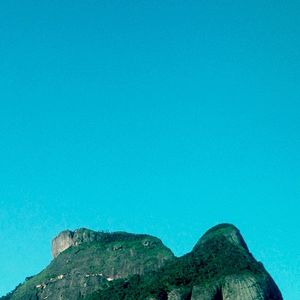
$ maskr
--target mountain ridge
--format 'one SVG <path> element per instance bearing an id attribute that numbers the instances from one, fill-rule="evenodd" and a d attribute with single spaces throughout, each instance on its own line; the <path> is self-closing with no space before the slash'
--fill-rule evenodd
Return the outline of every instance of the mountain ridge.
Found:
<path id="1" fill-rule="evenodd" d="M 52 244 L 53 261 L 42 272 L 30 278 L 9 295 L 0 300 L 38 300 L 42 299 L 55 300 L 72 300 L 82 299 L 93 300 L 100 299 L 131 300 L 135 299 L 162 300 L 257 300 L 261 299 L 278 300 L 283 299 L 279 289 L 274 281 L 261 263 L 256 261 L 249 249 L 240 232 L 234 225 L 225 223 L 215 226 L 207 231 L 198 241 L 190 252 L 180 257 L 175 257 L 171 250 L 164 245 L 160 239 L 146 234 L 134 234 L 123 232 L 105 233 L 83 228 L 73 231 L 67 230 L 63 231 L 53 239 Z"/>

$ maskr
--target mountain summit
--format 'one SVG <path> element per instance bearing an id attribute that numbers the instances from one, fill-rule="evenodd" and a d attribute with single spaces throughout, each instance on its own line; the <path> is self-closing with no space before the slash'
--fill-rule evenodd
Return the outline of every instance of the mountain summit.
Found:
<path id="1" fill-rule="evenodd" d="M 191 252 L 181 257 L 177 257 L 157 238 L 149 235 L 120 232 L 109 233 L 103 232 L 98 232 L 83 228 L 73 231 L 65 230 L 52 240 L 52 251 L 53 259 L 49 266 L 37 275 L 28 278 L 12 292 L 0 299 L 1 300 L 38 300 L 42 299 L 55 300 L 75 300 L 79 299 L 94 300 L 100 299 L 121 300 L 212 300 L 283 300 L 281 294 L 275 283 L 262 264 L 256 261 L 250 252 L 242 236 L 237 228 L 230 224 L 220 224 L 207 231 L 199 240 Z"/>

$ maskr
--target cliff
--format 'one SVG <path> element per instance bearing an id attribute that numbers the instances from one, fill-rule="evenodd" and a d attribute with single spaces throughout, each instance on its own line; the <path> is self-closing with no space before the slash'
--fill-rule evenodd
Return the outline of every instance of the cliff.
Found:
<path id="1" fill-rule="evenodd" d="M 167 262 L 161 269 L 156 272 L 140 276 L 136 275 L 126 280 L 121 280 L 112 282 L 109 287 L 103 290 L 99 291 L 88 297 L 89 300 L 104 299 L 124 300 L 143 299 L 152 300 L 156 299 L 165 300 L 282 300 L 282 296 L 276 284 L 260 262 L 257 262 L 250 252 L 245 242 L 238 229 L 234 226 L 230 224 L 221 224 L 207 231 L 197 243 L 191 252 L 183 256 Z"/>
<path id="2" fill-rule="evenodd" d="M 80 229 L 73 232 L 68 230 L 61 233 L 52 241 L 52 252 L 54 259 L 47 268 L 37 275 L 27 281 L 13 293 L 11 299 L 21 299 L 25 300 L 34 299 L 46 299 L 50 300 L 65 299 L 80 299 L 86 295 L 100 288 L 107 286 L 110 281 L 120 278 L 125 278 L 135 274 L 144 274 L 145 272 L 158 270 L 166 261 L 174 258 L 173 253 L 166 247 L 162 243 L 159 239 L 148 235 L 139 235 L 120 232 L 111 233 L 97 232 L 86 229 Z"/>
<path id="3" fill-rule="evenodd" d="M 97 232 L 86 229 L 80 229 L 73 231 L 64 231 L 52 240 L 52 252 L 54 259 L 47 268 L 37 275 L 29 279 L 5 299 L 16 300 L 38 300 L 42 299 L 57 300 L 75 300 L 79 299 L 94 300 L 98 299 L 131 300 L 227 300 L 282 300 L 282 296 L 277 286 L 262 264 L 254 259 L 238 229 L 230 224 L 221 224 L 207 231 L 199 240 L 191 252 L 181 257 L 176 258 L 170 250 L 158 239 L 152 236 L 131 234 L 122 232 L 111 233 Z"/>
<path id="4" fill-rule="evenodd" d="M 95 241 L 102 242 L 103 242 L 111 237 L 111 234 L 109 234 L 102 232 L 98 232 L 84 228 L 83 228 L 73 231 L 67 230 L 63 231 L 57 236 L 52 240 L 52 256 L 55 258 L 62 252 L 72 246 L 77 246 L 84 243 L 97 242 Z M 126 234 L 128 237 L 128 234 L 124 233 L 124 237 Z M 123 233 L 117 233 L 120 235 Z"/>

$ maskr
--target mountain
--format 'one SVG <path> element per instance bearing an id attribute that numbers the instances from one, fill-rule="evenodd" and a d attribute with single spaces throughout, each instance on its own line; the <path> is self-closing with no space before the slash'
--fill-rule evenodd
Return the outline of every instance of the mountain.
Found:
<path id="1" fill-rule="evenodd" d="M 52 253 L 54 258 L 48 267 L 35 276 L 29 278 L 12 292 L 0 300 L 38 300 L 42 299 L 55 300 L 72 300 L 83 299 L 90 300 L 105 299 L 116 300 L 120 299 L 127 300 L 226 300 L 258 300 L 262 299 L 279 300 L 283 299 L 277 286 L 262 264 L 253 257 L 238 229 L 230 224 L 220 224 L 207 231 L 199 240 L 191 252 L 181 257 L 175 257 L 171 251 L 157 238 L 149 235 L 142 235 L 119 232 L 112 233 L 98 232 L 86 229 L 79 229 L 75 231 L 64 231 L 52 240 Z"/>

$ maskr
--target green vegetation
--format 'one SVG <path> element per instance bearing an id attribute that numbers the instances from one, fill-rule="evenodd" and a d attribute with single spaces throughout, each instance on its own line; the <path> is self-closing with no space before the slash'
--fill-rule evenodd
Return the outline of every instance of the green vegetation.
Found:
<path id="1" fill-rule="evenodd" d="M 216 230 L 206 233 L 211 236 L 204 242 L 203 247 L 196 248 L 190 253 L 173 261 L 166 263 L 159 271 L 146 274 L 143 276 L 136 275 L 124 280 L 113 281 L 108 288 L 97 292 L 86 298 L 87 300 L 106 299 L 116 299 L 130 300 L 147 299 L 150 295 L 156 299 L 167 299 L 167 294 L 173 290 L 180 290 L 182 295 L 189 297 L 193 286 L 198 285 L 209 287 L 219 281 L 221 282 L 225 276 L 247 272 L 259 276 L 264 269 L 260 263 L 256 262 L 246 249 L 234 245 L 222 234 L 228 229 L 220 227 Z"/>
<path id="2" fill-rule="evenodd" d="M 60 275 L 68 275 L 73 278 L 79 275 L 85 276 L 87 274 L 102 274 L 106 284 L 107 282 L 105 278 L 113 277 L 117 274 L 121 277 L 127 277 L 136 272 L 145 272 L 156 269 L 165 261 L 174 257 L 171 251 L 163 245 L 159 239 L 148 235 L 137 235 L 119 232 L 111 234 L 105 233 L 101 236 L 101 240 L 83 243 L 77 246 L 69 248 L 56 257 L 45 270 L 35 276 L 29 278 L 15 291 L 13 299 L 25 297 L 36 292 L 36 286 L 45 283 L 52 281 Z"/>
<path id="3" fill-rule="evenodd" d="M 207 231 L 197 243 L 191 252 L 179 258 L 175 258 L 172 252 L 157 238 L 147 235 L 137 235 L 120 232 L 111 234 L 102 232 L 98 233 L 87 229 L 81 229 L 74 232 L 66 232 L 74 235 L 76 246 L 72 246 L 58 255 L 45 270 L 35 276 L 27 277 L 24 283 L 0 300 L 58 299 L 111 300 L 167 300 L 173 294 L 175 299 L 189 300 L 193 297 L 202 297 L 203 293 L 207 299 L 222 300 L 223 292 L 228 296 L 228 291 L 234 295 L 234 288 L 230 284 L 235 285 L 235 280 L 243 282 L 244 278 L 250 279 L 243 287 L 237 290 L 242 293 L 241 299 L 246 295 L 256 293 L 256 286 L 260 289 L 256 295 L 265 294 L 265 299 L 276 300 L 282 300 L 281 294 L 274 282 L 265 270 L 262 264 L 256 261 L 249 251 L 245 242 L 236 227 L 230 224 L 221 224 Z M 223 290 L 227 287 L 227 294 Z"/>
<path id="4" fill-rule="evenodd" d="M 12 296 L 17 289 L 22 285 L 20 284 L 16 286 L 12 291 L 8 293 L 4 296 L 0 297 L 0 300 L 9 300 L 13 297 Z"/>

